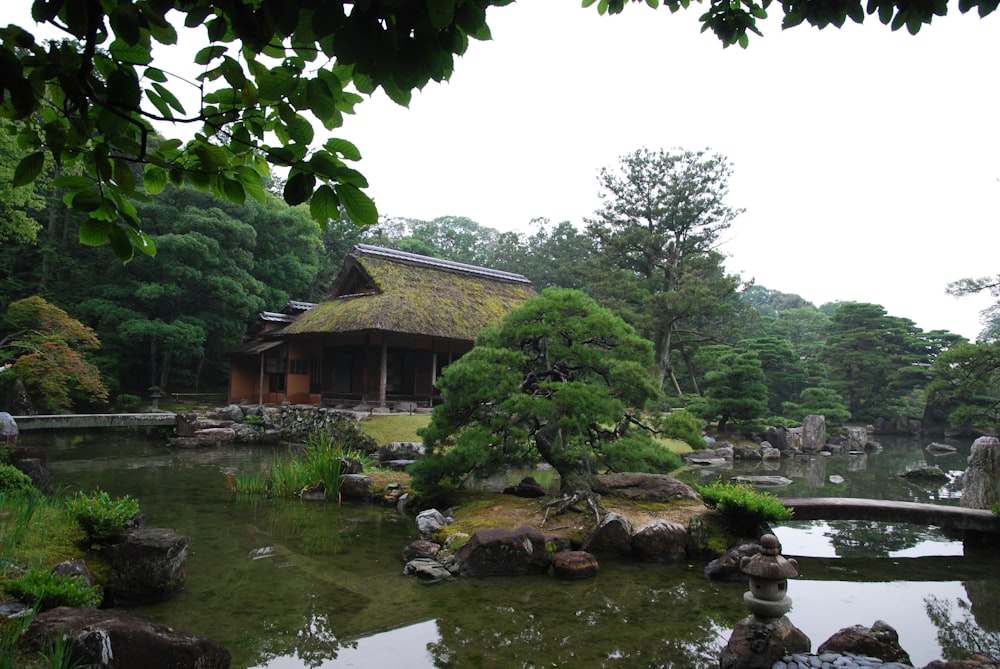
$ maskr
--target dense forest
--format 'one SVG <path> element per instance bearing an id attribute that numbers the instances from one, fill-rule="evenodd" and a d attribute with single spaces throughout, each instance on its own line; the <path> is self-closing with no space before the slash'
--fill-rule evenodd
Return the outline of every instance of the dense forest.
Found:
<path id="1" fill-rule="evenodd" d="M 88 246 L 84 235 L 86 215 L 65 205 L 72 179 L 50 170 L 29 186 L 12 190 L 10 178 L 23 155 L 6 134 L 0 134 L 0 266 L 6 279 L 0 286 L 0 391 L 10 398 L 15 379 L 21 379 L 39 412 L 124 407 L 152 389 L 205 392 L 225 389 L 228 379 L 228 351 L 237 345 L 261 310 L 280 310 L 288 300 L 321 301 L 352 245 L 361 242 L 524 274 L 539 291 L 550 286 L 579 289 L 623 318 L 654 345 L 656 363 L 650 373 L 661 390 L 663 407 L 684 406 L 724 428 L 754 429 L 766 424 L 793 423 L 808 413 L 823 413 L 832 424 L 905 418 L 931 425 L 986 429 L 997 426 L 1000 397 L 1000 313 L 984 313 L 985 330 L 976 344 L 946 331 L 924 332 L 906 317 L 889 315 L 881 305 L 849 302 L 814 305 L 805 298 L 746 283 L 727 272 L 716 242 L 741 213 L 728 203 L 729 162 L 722 156 L 700 152 L 638 150 L 599 173 L 604 205 L 582 226 L 535 219 L 528 234 L 494 230 L 462 217 L 443 217 L 428 221 L 398 218 L 361 228 L 344 217 L 320 227 L 304 205 L 289 206 L 280 198 L 284 183 L 266 184 L 264 201 L 226 202 L 195 189 L 167 187 L 133 205 L 158 251 L 122 263 L 109 245 Z M 957 282 L 952 291 L 996 290 L 988 279 Z"/>

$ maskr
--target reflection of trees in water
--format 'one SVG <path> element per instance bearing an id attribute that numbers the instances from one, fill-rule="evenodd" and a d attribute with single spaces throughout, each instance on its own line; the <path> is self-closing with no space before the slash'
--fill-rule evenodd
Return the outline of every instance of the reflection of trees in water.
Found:
<path id="1" fill-rule="evenodd" d="M 873 523 L 868 521 L 831 521 L 825 534 L 830 540 L 838 556 L 844 558 L 869 558 L 888 557 L 890 553 L 913 547 L 924 541 L 937 539 L 938 534 L 935 528 L 912 524 Z"/>
<path id="2" fill-rule="evenodd" d="M 718 652 L 725 643 L 732 625 L 746 614 L 737 586 L 714 596 L 706 596 L 705 588 L 715 591 L 713 584 L 692 580 L 669 587 L 649 587 L 625 577 L 597 585 L 567 584 L 564 595 L 535 596 L 529 592 L 514 593 L 511 588 L 497 587 L 480 607 L 437 618 L 440 639 L 427 647 L 437 667 L 475 667 L 570 666 L 618 668 L 671 666 L 676 669 L 699 669 L 718 666 Z M 662 580 L 675 580 L 678 571 L 667 568 Z M 513 596 L 519 601 L 503 603 Z"/>
<path id="3" fill-rule="evenodd" d="M 984 625 L 973 613 L 973 605 L 960 598 L 956 598 L 954 608 L 950 601 L 929 595 L 925 600 L 928 617 L 938 629 L 937 638 L 945 660 L 958 660 L 965 659 L 974 654 L 984 655 L 993 658 L 1000 658 L 1000 632 L 983 629 Z M 983 582 L 987 589 L 996 590 L 996 582 Z M 961 615 L 957 620 L 951 616 L 954 609 Z"/>

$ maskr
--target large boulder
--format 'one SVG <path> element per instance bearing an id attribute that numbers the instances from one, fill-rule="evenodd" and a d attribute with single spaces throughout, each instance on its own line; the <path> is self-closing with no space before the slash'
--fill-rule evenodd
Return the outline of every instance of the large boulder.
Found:
<path id="1" fill-rule="evenodd" d="M 869 434 L 868 429 L 864 426 L 848 426 L 843 428 L 847 446 L 849 450 L 858 451 L 864 450 L 869 439 Z"/>
<path id="2" fill-rule="evenodd" d="M 870 628 L 860 625 L 856 625 L 841 629 L 818 647 L 818 653 L 822 654 L 826 652 L 838 653 L 849 652 L 854 654 L 880 658 L 885 662 L 897 662 L 912 666 L 912 662 L 907 652 L 900 647 L 897 631 L 882 620 L 877 620 Z"/>
<path id="3" fill-rule="evenodd" d="M 632 527 L 627 518 L 615 512 L 609 512 L 601 523 L 583 543 L 583 549 L 595 555 L 600 559 L 629 559 L 632 555 Z"/>
<path id="4" fill-rule="evenodd" d="M 449 524 L 447 519 L 441 512 L 436 509 L 427 509 L 420 512 L 416 517 L 415 521 L 421 537 L 429 539 L 433 538 L 442 528 Z"/>
<path id="5" fill-rule="evenodd" d="M 229 669 L 231 662 L 230 652 L 218 643 L 117 610 L 81 609 L 61 607 L 38 613 L 22 639 L 29 649 L 39 650 L 50 645 L 59 636 L 70 641 L 70 659 L 78 666 L 83 665 L 99 669 Z"/>
<path id="6" fill-rule="evenodd" d="M 596 576 L 599 571 L 599 564 L 597 558 L 589 552 L 583 551 L 561 551 L 552 555 L 552 572 L 554 577 L 564 580 L 579 580 Z"/>
<path id="7" fill-rule="evenodd" d="M 761 548 L 760 543 L 742 543 L 730 549 L 720 557 L 708 563 L 703 572 L 704 576 L 709 580 L 738 581 L 746 582 L 749 576 L 740 569 L 741 561 L 744 557 L 750 557 L 760 554 Z"/>
<path id="8" fill-rule="evenodd" d="M 984 436 L 976 439 L 972 446 L 964 478 L 962 497 L 960 503 L 963 507 L 978 509 L 989 509 L 994 505 L 1000 503 L 1000 438 L 989 436 Z"/>
<path id="9" fill-rule="evenodd" d="M 515 575 L 546 573 L 550 566 L 552 553 L 547 550 L 546 536 L 532 528 L 522 527 L 514 530 L 498 529 L 490 529 L 477 531 L 462 548 L 457 552 L 455 562 L 460 574 L 474 576 Z"/>
<path id="10" fill-rule="evenodd" d="M 800 630 L 791 623 L 786 616 L 776 619 L 764 620 L 753 617 L 746 618 L 736 624 L 727 644 L 720 653 L 719 662 L 720 669 L 771 669 L 774 664 L 790 653 L 810 652 L 811 640 Z"/>
<path id="11" fill-rule="evenodd" d="M 766 432 L 765 436 L 765 440 L 770 443 L 772 447 L 777 449 L 782 452 L 789 450 L 790 446 L 788 441 L 787 428 L 780 426 L 776 427 L 769 427 Z"/>
<path id="12" fill-rule="evenodd" d="M 633 534 L 631 543 L 633 555 L 638 559 L 649 562 L 678 562 L 686 559 L 687 532 L 683 525 L 663 520 L 655 520 L 640 528 Z"/>
<path id="13" fill-rule="evenodd" d="M 820 450 L 826 445 L 826 426 L 825 417 L 821 415 L 806 415 L 803 419 L 801 428 L 802 432 L 802 446 L 803 450 Z"/>
<path id="14" fill-rule="evenodd" d="M 362 474 L 352 473 L 350 474 L 342 474 L 340 477 L 340 492 L 342 499 L 354 501 L 370 501 L 373 493 L 373 485 L 370 477 Z"/>
<path id="15" fill-rule="evenodd" d="M 159 602 L 169 598 L 185 587 L 185 568 L 189 538 L 166 528 L 142 528 L 126 531 L 122 536 L 122 540 L 105 548 L 105 555 L 110 564 L 110 575 L 105 588 L 106 601 L 116 606 Z"/>
<path id="16" fill-rule="evenodd" d="M 684 500 L 696 500 L 700 498 L 697 492 L 689 486 L 667 475 L 628 472 L 602 475 L 597 477 L 599 483 L 608 489 L 610 496 L 633 500 L 667 501 Z"/>

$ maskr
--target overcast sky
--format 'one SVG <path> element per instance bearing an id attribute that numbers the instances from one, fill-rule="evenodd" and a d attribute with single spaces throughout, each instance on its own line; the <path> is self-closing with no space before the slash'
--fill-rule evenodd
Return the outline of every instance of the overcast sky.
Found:
<path id="1" fill-rule="evenodd" d="M 893 315 L 911 318 L 924 329 L 948 329 L 974 338 L 980 329 L 978 312 L 991 302 L 987 297 L 956 299 L 944 293 L 949 280 L 1000 273 L 998 217 L 1000 206 L 1000 90 L 992 73 L 1000 57 L 1000 18 L 955 15 L 939 20 L 914 37 L 877 23 L 820 31 L 805 25 L 783 33 L 775 21 L 747 49 L 723 48 L 713 35 L 699 33 L 696 8 L 676 14 L 631 4 L 621 16 L 602 16 L 572 0 L 545 0 L 492 9 L 488 15 L 494 40 L 472 44 L 449 83 L 429 86 L 405 110 L 380 97 L 365 103 L 342 131 L 363 151 L 363 169 L 382 215 L 428 219 L 443 215 L 465 216 L 490 227 L 528 231 L 535 216 L 579 225 L 599 207 L 597 171 L 640 147 L 710 149 L 732 160 L 731 204 L 747 211 L 735 221 L 722 247 L 730 270 L 769 288 L 799 294 L 818 305 L 835 299 L 880 303 Z"/>
<path id="2" fill-rule="evenodd" d="M 782 33 L 776 20 L 764 24 L 765 37 L 752 39 L 749 49 L 724 48 L 712 34 L 700 32 L 697 6 L 677 14 L 630 3 L 623 15 L 603 17 L 574 0 L 524 1 L 488 11 L 493 41 L 472 43 L 449 83 L 428 85 L 405 110 L 379 94 L 358 106 L 358 114 L 332 134 L 352 140 L 365 157 L 359 165 L 382 215 L 428 219 L 446 215 L 465 216 L 485 226 L 530 233 L 533 217 L 580 226 L 599 206 L 597 172 L 640 147 L 715 151 L 728 157 L 734 166 L 730 204 L 747 210 L 733 224 L 721 247 L 730 270 L 769 288 L 800 295 L 818 305 L 831 300 L 872 301 L 926 329 L 947 329 L 974 338 L 980 329 L 978 312 L 992 302 L 987 296 L 957 299 L 944 294 L 949 280 L 1000 273 L 1000 107 L 1000 91 L 993 72 L 1000 59 L 1000 18 L 954 15 L 938 19 L 916 36 L 890 30 L 871 17 L 866 25 L 819 31 L 805 25 Z M 191 62 L 175 48 L 170 60 Z"/>

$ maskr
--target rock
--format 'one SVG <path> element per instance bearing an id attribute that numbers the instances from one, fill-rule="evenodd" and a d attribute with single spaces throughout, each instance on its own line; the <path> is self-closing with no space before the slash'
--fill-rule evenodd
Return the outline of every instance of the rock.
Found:
<path id="1" fill-rule="evenodd" d="M 551 562 L 551 555 L 546 548 L 546 537 L 533 528 L 522 527 L 514 530 L 498 529 L 479 530 L 469 540 L 456 554 L 456 562 L 460 574 L 474 576 L 513 575 L 522 575 L 547 572 Z"/>
<path id="2" fill-rule="evenodd" d="M 443 528 L 447 523 L 445 517 L 436 509 L 427 509 L 419 513 L 416 517 L 416 524 L 421 537 L 427 538 L 435 536 L 439 530 Z"/>
<path id="3" fill-rule="evenodd" d="M 780 460 L 782 456 L 781 451 L 773 447 L 767 442 L 762 442 L 760 453 L 762 460 L 767 461 Z"/>
<path id="4" fill-rule="evenodd" d="M 172 596 L 184 588 L 185 580 L 185 567 L 189 538 L 166 528 L 145 528 L 127 531 L 122 536 L 122 541 L 105 547 L 105 555 L 110 564 L 110 576 L 105 588 L 105 600 L 115 605 L 125 605 L 160 602 Z"/>
<path id="5" fill-rule="evenodd" d="M 452 574 L 440 563 L 434 559 L 430 558 L 417 558 L 407 562 L 404 567 L 403 572 L 404 576 L 415 576 L 427 583 L 434 583 L 453 578 Z"/>
<path id="6" fill-rule="evenodd" d="M 410 561 L 423 558 L 430 559 L 436 559 L 441 547 L 436 543 L 423 539 L 419 539 L 412 542 L 405 547 L 403 551 L 403 556 L 405 561 Z"/>
<path id="7" fill-rule="evenodd" d="M 939 483 L 947 483 L 950 479 L 947 474 L 937 466 L 925 466 L 906 470 L 897 474 L 899 477 L 918 482 Z"/>
<path id="8" fill-rule="evenodd" d="M 686 556 L 687 533 L 683 525 L 663 520 L 654 520 L 636 531 L 633 535 L 631 541 L 632 553 L 637 559 L 652 562 L 676 562 L 684 560 Z"/>
<path id="9" fill-rule="evenodd" d="M 759 543 L 742 543 L 730 549 L 722 556 L 708 563 L 703 572 L 705 577 L 710 580 L 746 582 L 749 577 L 739 568 L 742 558 L 755 556 L 761 552 L 761 547 Z"/>
<path id="10" fill-rule="evenodd" d="M 86 665 L 98 669 L 132 669 L 136 667 L 147 669 L 229 669 L 231 661 L 230 652 L 216 642 L 189 634 L 121 611 L 59 607 L 37 614 L 24 636 L 24 641 L 30 649 L 39 650 L 48 645 L 59 635 L 71 640 L 71 658 L 79 665 Z"/>
<path id="11" fill-rule="evenodd" d="M 863 450 L 868 441 L 868 428 L 861 426 L 852 426 L 844 428 L 847 450 Z"/>
<path id="12" fill-rule="evenodd" d="M 263 440 L 264 434 L 262 428 L 257 426 L 240 423 L 232 426 L 234 434 L 234 441 L 241 443 L 250 444 L 259 442 Z"/>
<path id="13" fill-rule="evenodd" d="M 787 429 L 783 427 L 769 427 L 765 434 L 765 439 L 772 447 L 782 451 L 790 450 L 790 448 L 787 436 Z"/>
<path id="14" fill-rule="evenodd" d="M 21 459 L 12 459 L 11 464 L 30 478 L 34 487 L 45 494 L 51 494 L 54 489 L 54 480 L 51 471 L 45 467 L 39 459 L 35 458 L 23 458 Z"/>
<path id="15" fill-rule="evenodd" d="M 724 458 L 709 458 L 697 456 L 688 456 L 684 459 L 688 465 L 704 467 L 715 467 L 723 465 L 728 461 Z"/>
<path id="16" fill-rule="evenodd" d="M 609 512 L 601 523 L 583 543 L 583 549 L 595 555 L 600 559 L 627 559 L 632 557 L 632 551 L 631 541 L 632 535 L 632 527 L 627 518 L 615 512 Z"/>
<path id="17" fill-rule="evenodd" d="M 231 421 L 234 423 L 241 423 L 244 419 L 244 413 L 241 407 L 236 404 L 231 404 L 226 407 L 218 409 L 211 413 L 209 417 L 221 420 Z"/>
<path id="18" fill-rule="evenodd" d="M 195 432 L 194 437 L 200 447 L 215 447 L 225 443 L 235 441 L 236 433 L 232 427 L 213 427 L 211 428 L 200 429 Z"/>
<path id="19" fill-rule="evenodd" d="M 72 560 L 62 562 L 54 566 L 51 571 L 52 574 L 62 576 L 75 576 L 82 580 L 86 587 L 92 587 L 96 585 L 96 581 L 86 564 L 83 560 Z"/>
<path id="20" fill-rule="evenodd" d="M 0 444 L 13 444 L 17 443 L 19 436 L 19 431 L 16 422 L 9 412 L 0 412 Z"/>
<path id="21" fill-rule="evenodd" d="M 845 480 L 843 476 L 837 475 L 831 475 L 828 477 L 828 481 L 833 484 L 842 484 Z"/>
<path id="22" fill-rule="evenodd" d="M 736 624 L 728 642 L 719 655 L 719 669 L 770 669 L 785 656 L 789 654 L 810 652 L 811 640 L 800 630 L 793 625 L 786 616 L 765 622 L 749 616 Z"/>
<path id="23" fill-rule="evenodd" d="M 389 460 L 387 461 L 380 461 L 381 466 L 387 469 L 395 471 L 406 471 L 404 470 L 416 461 L 414 460 Z"/>
<path id="24" fill-rule="evenodd" d="M 730 478 L 734 481 L 751 485 L 762 486 L 773 486 L 771 487 L 790 485 L 793 481 L 785 477 L 775 475 L 771 476 L 765 475 L 741 475 Z"/>
<path id="25" fill-rule="evenodd" d="M 957 448 L 953 446 L 946 444 L 936 442 L 932 442 L 924 449 L 934 454 L 945 454 L 957 452 Z"/>
<path id="26" fill-rule="evenodd" d="M 394 460 L 406 460 L 413 461 L 419 459 L 425 454 L 425 449 L 422 442 L 391 442 L 380 448 L 375 454 L 375 458 L 382 462 Z"/>
<path id="27" fill-rule="evenodd" d="M 1000 503 L 1000 438 L 989 436 L 985 436 L 977 438 L 972 446 L 963 480 L 963 491 L 960 503 L 963 507 L 979 509 L 989 509 L 994 505 Z"/>
<path id="28" fill-rule="evenodd" d="M 701 498 L 694 489 L 672 477 L 660 474 L 634 473 L 617 473 L 597 476 L 598 482 L 610 490 L 608 495 L 631 500 L 669 501 L 686 499 L 697 500 Z"/>
<path id="29" fill-rule="evenodd" d="M 552 570 L 555 577 L 564 580 L 579 580 L 596 576 L 600 570 L 597 558 L 591 553 L 584 551 L 561 551 L 552 555 Z"/>
<path id="30" fill-rule="evenodd" d="M 503 490 L 503 494 L 516 496 L 524 498 L 537 498 L 544 497 L 546 493 L 543 487 L 532 477 L 528 476 L 523 478 L 516 486 L 508 486 Z"/>
<path id="31" fill-rule="evenodd" d="M 820 415 L 808 415 L 803 418 L 802 425 L 802 446 L 803 450 L 819 450 L 826 444 L 826 428 L 825 417 Z"/>
<path id="32" fill-rule="evenodd" d="M 730 444 L 725 444 L 715 449 L 715 453 L 717 457 L 721 458 L 728 461 L 733 460 L 735 455 L 734 451 L 734 447 Z"/>
<path id="33" fill-rule="evenodd" d="M 368 476 L 360 474 L 342 474 L 340 477 L 340 487 L 339 491 L 342 499 L 347 500 L 362 501 L 366 501 L 371 499 L 373 491 L 372 479 Z"/>
<path id="34" fill-rule="evenodd" d="M 733 446 L 733 458 L 737 460 L 762 460 L 761 450 L 752 446 L 742 444 Z"/>
<path id="35" fill-rule="evenodd" d="M 817 652 L 821 654 L 825 652 L 846 652 L 880 658 L 885 662 L 899 662 L 913 666 L 908 653 L 900 647 L 896 630 L 883 621 L 877 620 L 870 628 L 860 625 L 856 625 L 840 630 L 818 647 Z"/>

